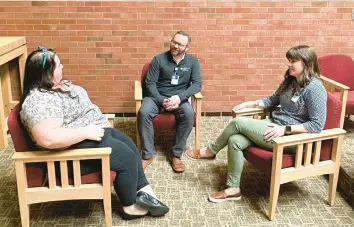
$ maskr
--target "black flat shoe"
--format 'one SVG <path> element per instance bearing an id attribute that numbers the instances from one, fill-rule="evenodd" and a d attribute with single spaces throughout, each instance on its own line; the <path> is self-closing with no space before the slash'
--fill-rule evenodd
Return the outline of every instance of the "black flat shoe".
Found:
<path id="1" fill-rule="evenodd" d="M 150 214 L 148 213 L 147 213 L 143 215 L 137 215 L 125 213 L 124 210 L 120 215 L 122 219 L 127 220 L 131 220 L 141 218 L 146 216 Z"/>
<path id="2" fill-rule="evenodd" d="M 164 204 L 157 199 L 147 193 L 143 192 L 144 191 L 139 191 L 136 198 L 136 204 L 141 207 L 148 210 L 148 215 L 155 217 L 157 217 L 165 215 L 169 210 L 169 208 Z"/>

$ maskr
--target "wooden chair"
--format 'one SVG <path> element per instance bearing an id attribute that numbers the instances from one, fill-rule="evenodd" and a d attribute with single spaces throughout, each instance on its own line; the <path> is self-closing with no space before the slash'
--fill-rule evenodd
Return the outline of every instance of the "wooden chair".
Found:
<path id="1" fill-rule="evenodd" d="M 337 54 L 329 55 L 322 56 L 318 58 L 320 69 L 322 75 L 344 85 L 348 86 L 349 88 L 346 106 L 346 115 L 354 115 L 354 62 L 351 57 L 347 55 Z"/>
<path id="2" fill-rule="evenodd" d="M 195 119 L 194 123 L 195 131 L 195 149 L 198 149 L 200 145 L 200 139 L 201 117 L 201 102 L 203 97 L 201 93 L 197 93 L 192 97 L 191 102 L 192 100 L 192 105 L 195 111 Z M 159 113 L 153 120 L 153 125 L 155 130 L 159 130 L 174 129 L 176 120 L 174 114 L 168 113 Z M 145 78 L 150 67 L 150 62 L 145 64 L 143 68 L 141 77 L 141 81 L 135 81 L 135 96 L 134 96 L 136 104 L 136 116 L 140 108 L 143 97 L 143 92 L 144 88 Z M 137 134 L 136 132 L 137 138 L 137 145 L 140 150 L 141 148 L 141 144 L 140 137 L 138 131 L 138 121 L 137 124 Z"/>
<path id="3" fill-rule="evenodd" d="M 111 202 L 111 186 L 116 175 L 115 171 L 110 171 L 110 167 L 109 156 L 112 148 L 79 149 L 60 151 L 38 151 L 38 150 L 25 129 L 21 123 L 18 110 L 18 105 L 10 113 L 8 119 L 8 126 L 16 152 L 13 154 L 12 158 L 15 162 L 17 185 L 22 227 L 29 227 L 29 205 L 31 204 L 54 201 L 88 199 L 103 199 L 107 227 L 112 227 Z M 102 172 L 93 173 L 81 176 L 80 171 L 80 160 L 87 160 L 90 159 L 99 159 L 102 163 Z M 73 178 L 68 178 L 68 166 L 67 161 L 73 161 Z M 54 162 L 60 162 L 60 178 L 56 176 L 55 167 Z"/>
<path id="4" fill-rule="evenodd" d="M 343 128 L 348 87 L 322 76 L 321 79 L 328 92 L 327 107 L 327 117 L 324 129 L 319 133 L 305 133 L 280 137 L 273 139 L 274 143 L 273 151 L 267 151 L 255 146 L 251 146 L 244 151 L 244 155 L 245 159 L 260 171 L 266 174 L 271 179 L 270 190 L 269 212 L 268 216 L 270 220 L 274 219 L 279 192 L 280 185 L 292 181 L 308 177 L 319 175 L 329 174 L 329 204 L 333 205 L 335 200 L 339 171 L 342 147 L 343 139 L 345 132 Z M 247 116 L 252 116 L 257 119 L 266 117 L 266 115 L 263 109 L 257 108 L 248 108 L 234 112 L 232 117 Z M 296 154 L 284 154 L 283 151 L 286 146 L 297 145 Z M 333 94 L 335 92 L 339 92 L 339 97 Z"/>

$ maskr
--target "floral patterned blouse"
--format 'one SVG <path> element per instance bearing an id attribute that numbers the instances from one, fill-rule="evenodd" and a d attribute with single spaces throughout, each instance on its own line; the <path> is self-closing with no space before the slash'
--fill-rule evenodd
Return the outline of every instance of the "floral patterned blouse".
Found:
<path id="1" fill-rule="evenodd" d="M 64 81 L 69 87 L 68 92 L 40 90 L 36 88 L 30 91 L 23 104 L 20 113 L 20 117 L 23 124 L 27 129 L 31 129 L 34 125 L 43 120 L 53 118 L 59 118 L 63 119 L 63 123 L 62 127 L 67 128 L 75 128 L 88 126 L 89 124 L 105 127 L 111 127 L 109 122 L 99 109 L 97 105 L 93 104 L 89 98 L 87 92 L 82 87 L 74 85 L 69 81 Z"/>

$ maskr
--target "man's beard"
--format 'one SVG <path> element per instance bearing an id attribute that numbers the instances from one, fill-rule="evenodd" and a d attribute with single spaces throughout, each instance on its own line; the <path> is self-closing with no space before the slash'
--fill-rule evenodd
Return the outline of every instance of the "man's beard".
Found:
<path id="1" fill-rule="evenodd" d="M 174 49 L 170 49 L 170 52 L 173 57 L 181 56 L 186 52 L 184 51 L 180 52 L 180 51 Z"/>

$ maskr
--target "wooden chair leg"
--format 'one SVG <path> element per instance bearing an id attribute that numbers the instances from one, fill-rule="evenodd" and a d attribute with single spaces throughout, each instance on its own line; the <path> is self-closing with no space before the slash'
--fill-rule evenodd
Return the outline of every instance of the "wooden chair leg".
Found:
<path id="1" fill-rule="evenodd" d="M 109 157 L 104 157 L 102 160 L 102 174 L 103 194 L 103 199 L 105 216 L 106 222 L 106 226 L 108 227 L 112 227 L 112 221 L 111 194 L 110 175 L 110 166 Z"/>
<path id="2" fill-rule="evenodd" d="M 275 214 L 277 203 L 278 198 L 279 194 L 280 184 L 278 183 L 274 183 L 272 179 L 270 191 L 269 209 L 269 216 L 268 216 L 270 220 L 274 220 Z"/>
<path id="3" fill-rule="evenodd" d="M 106 224 L 106 227 L 112 227 L 112 216 L 111 199 L 111 193 L 109 190 L 109 193 L 104 192 L 104 199 L 103 197 L 104 208 Z"/>
<path id="4" fill-rule="evenodd" d="M 140 138 L 139 131 L 138 123 L 136 123 L 136 135 L 137 143 L 136 141 L 137 145 L 137 146 L 140 152 L 141 152 L 141 142 Z"/>
<path id="5" fill-rule="evenodd" d="M 201 100 L 197 101 L 196 102 L 196 113 L 195 118 L 196 116 L 195 129 L 195 149 L 199 149 L 200 147 L 200 137 L 201 121 Z"/>
<path id="6" fill-rule="evenodd" d="M 278 146 L 276 145 L 273 149 L 273 161 L 272 166 L 271 181 L 270 190 L 269 211 L 269 216 L 268 216 L 270 220 L 273 220 L 275 216 L 275 213 L 278 199 L 280 186 L 280 179 L 282 159 L 282 152 L 283 148 L 282 146 Z"/>
<path id="7" fill-rule="evenodd" d="M 27 203 L 27 196 L 26 191 L 27 183 L 25 165 L 24 163 L 20 161 L 16 161 L 15 163 L 15 167 L 17 184 L 18 194 L 19 204 L 21 219 L 22 227 L 29 227 L 29 206 Z"/>
<path id="8" fill-rule="evenodd" d="M 339 171 L 335 171 L 337 172 L 333 174 L 329 174 L 329 204 L 332 206 L 334 204 L 336 196 L 336 191 L 338 180 L 339 175 Z"/>
<path id="9" fill-rule="evenodd" d="M 21 201 L 20 199 L 19 203 L 20 209 L 21 221 L 22 227 L 27 227 L 31 226 L 29 224 L 29 206 L 25 201 Z"/>
<path id="10" fill-rule="evenodd" d="M 200 127 L 195 127 L 195 149 L 199 149 L 200 147 Z"/>

